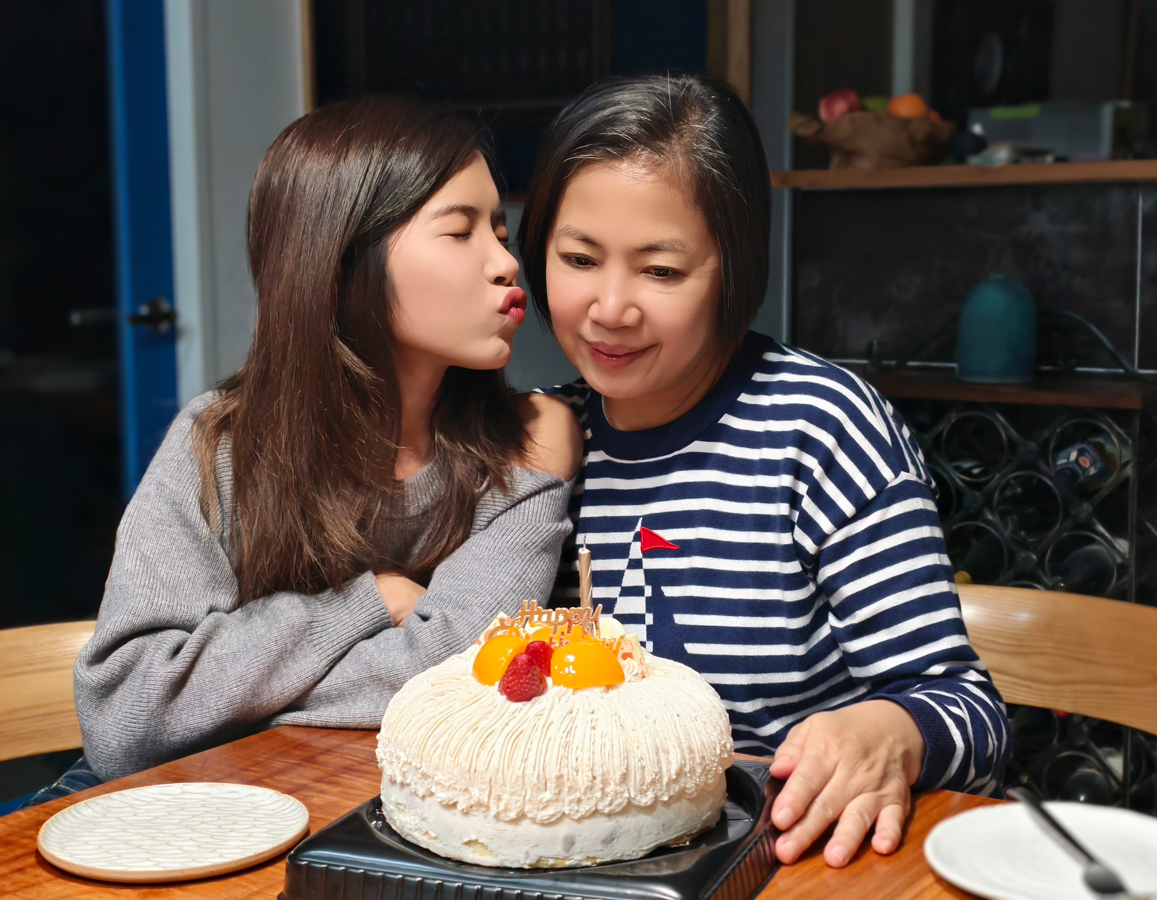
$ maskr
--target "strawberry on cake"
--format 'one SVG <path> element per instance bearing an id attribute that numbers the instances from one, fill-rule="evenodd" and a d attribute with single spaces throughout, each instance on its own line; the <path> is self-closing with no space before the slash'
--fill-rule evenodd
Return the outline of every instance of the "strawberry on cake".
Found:
<path id="1" fill-rule="evenodd" d="M 733 760 L 729 720 L 717 693 L 691 668 L 650 654 L 618 622 L 595 609 L 543 610 L 530 600 L 514 618 L 499 617 L 469 650 L 411 679 L 394 697 L 385 712 L 376 755 L 383 772 L 381 793 L 385 820 L 404 838 L 443 856 L 475 864 L 508 867 L 564 867 L 638 858 L 661 846 L 680 843 L 715 826 L 725 799 L 724 773 Z"/>

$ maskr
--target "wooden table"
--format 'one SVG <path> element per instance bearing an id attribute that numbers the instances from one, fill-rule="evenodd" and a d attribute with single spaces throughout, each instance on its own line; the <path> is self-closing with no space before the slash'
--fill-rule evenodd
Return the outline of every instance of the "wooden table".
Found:
<path id="1" fill-rule="evenodd" d="M 102 883 L 67 875 L 43 860 L 35 850 L 38 830 L 51 815 L 81 799 L 126 788 L 169 782 L 198 781 L 239 782 L 272 788 L 295 796 L 309 808 L 311 833 L 320 829 L 378 792 L 379 775 L 374 758 L 375 734 L 371 732 L 282 727 L 163 765 L 82 793 L 0 818 L 0 892 L 4 897 L 49 900 L 57 898 L 117 898 L 121 900 L 168 898 L 235 900 L 242 898 L 276 898 L 284 880 L 285 856 L 237 874 L 187 883 L 153 886 L 126 886 Z M 869 849 L 862 849 L 848 867 L 838 871 L 826 867 L 818 848 L 813 848 L 799 863 L 779 869 L 759 900 L 844 897 L 883 900 L 935 900 L 970 897 L 935 877 L 923 859 L 922 844 L 930 828 L 946 817 L 993 801 L 940 790 L 917 798 L 903 848 L 889 858 L 878 857 Z"/>

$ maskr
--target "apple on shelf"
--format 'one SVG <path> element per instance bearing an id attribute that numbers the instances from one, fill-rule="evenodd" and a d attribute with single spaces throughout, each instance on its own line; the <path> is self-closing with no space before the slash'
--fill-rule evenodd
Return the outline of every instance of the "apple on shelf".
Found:
<path id="1" fill-rule="evenodd" d="M 861 111 L 863 107 L 860 97 L 856 92 L 850 89 L 845 88 L 836 90 L 824 96 L 820 101 L 818 111 L 820 119 L 826 124 L 830 124 L 848 113 Z"/>

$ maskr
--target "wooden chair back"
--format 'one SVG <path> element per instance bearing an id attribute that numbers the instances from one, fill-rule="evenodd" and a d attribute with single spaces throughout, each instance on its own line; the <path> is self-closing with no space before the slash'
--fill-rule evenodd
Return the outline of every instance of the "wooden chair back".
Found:
<path id="1" fill-rule="evenodd" d="M 0 630 L 0 761 L 82 747 L 81 733 L 74 700 L 73 669 L 78 653 L 94 632 L 95 621 L 77 621 L 64 623 Z"/>
<path id="2" fill-rule="evenodd" d="M 1058 592 L 961 584 L 959 591 L 964 620 L 973 647 L 990 672 L 1006 702 L 1083 714 L 1157 734 L 1157 609 L 1124 602 Z"/>

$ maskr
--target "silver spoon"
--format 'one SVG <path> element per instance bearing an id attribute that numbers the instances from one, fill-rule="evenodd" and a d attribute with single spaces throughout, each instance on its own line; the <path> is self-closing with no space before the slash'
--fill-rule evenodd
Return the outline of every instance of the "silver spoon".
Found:
<path id="1" fill-rule="evenodd" d="M 1023 803 L 1033 817 L 1052 838 L 1084 866 L 1083 879 L 1087 887 L 1100 896 L 1130 896 L 1118 875 L 1098 860 L 1070 833 L 1051 815 L 1037 799 L 1027 792 L 1017 787 L 1007 791 L 1008 796 Z"/>

